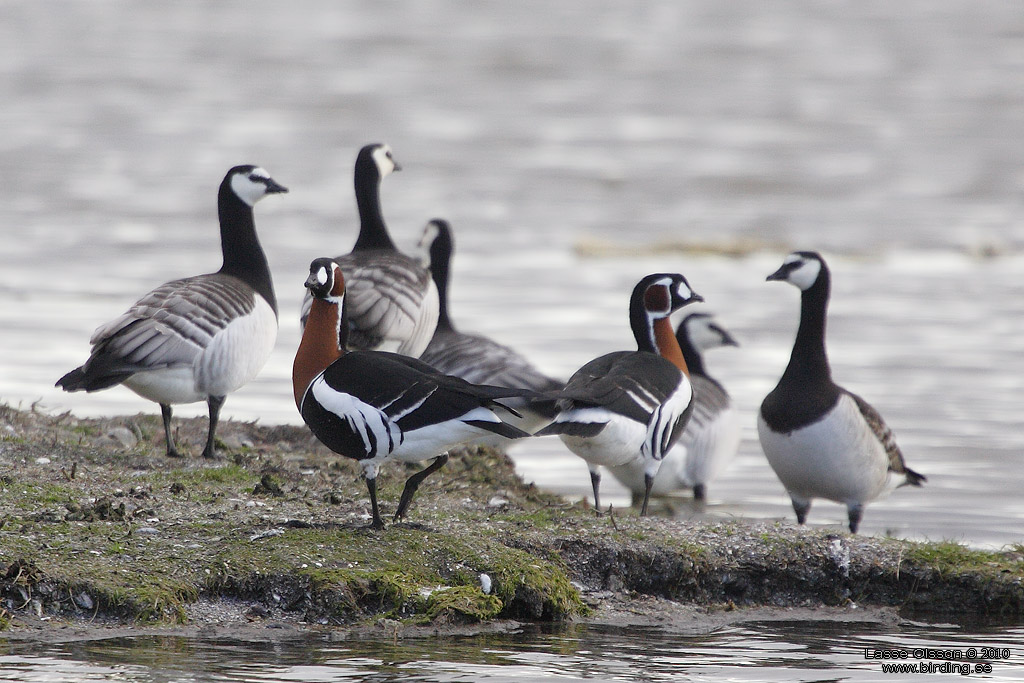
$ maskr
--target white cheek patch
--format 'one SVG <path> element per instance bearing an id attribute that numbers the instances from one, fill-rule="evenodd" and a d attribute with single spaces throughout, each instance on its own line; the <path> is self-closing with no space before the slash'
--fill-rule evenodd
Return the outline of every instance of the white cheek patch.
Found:
<path id="1" fill-rule="evenodd" d="M 266 183 L 255 182 L 248 177 L 253 173 L 246 174 L 244 173 L 238 173 L 233 176 L 231 180 L 231 187 L 235 194 L 244 202 L 251 207 L 261 198 L 265 195 L 267 188 Z"/>
<path id="2" fill-rule="evenodd" d="M 692 290 L 689 289 L 685 283 L 679 282 L 677 285 L 676 292 L 678 296 L 684 300 L 690 299 L 693 295 Z"/>
<path id="3" fill-rule="evenodd" d="M 821 268 L 821 264 L 815 259 L 802 259 L 798 258 L 794 260 L 802 260 L 802 263 L 789 274 L 787 280 L 802 290 L 806 290 L 810 288 L 818 278 Z"/>
<path id="4" fill-rule="evenodd" d="M 698 319 L 689 322 L 687 328 L 687 335 L 694 347 L 701 350 L 706 350 L 720 346 L 722 346 L 722 335 L 712 328 L 712 322 L 708 319 Z"/>
<path id="5" fill-rule="evenodd" d="M 326 284 L 328 280 L 328 274 L 326 268 L 321 267 L 317 272 L 316 277 L 318 283 L 322 286 Z"/>
<path id="6" fill-rule="evenodd" d="M 395 168 L 395 163 L 391 155 L 391 148 L 387 145 L 382 145 L 373 150 L 372 156 L 379 171 L 381 177 L 389 175 Z"/>

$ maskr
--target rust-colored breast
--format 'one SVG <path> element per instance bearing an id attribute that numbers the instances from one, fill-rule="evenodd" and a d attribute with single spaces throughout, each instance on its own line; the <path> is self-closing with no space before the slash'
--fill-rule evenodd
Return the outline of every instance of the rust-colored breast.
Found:
<path id="1" fill-rule="evenodd" d="M 339 348 L 338 337 L 338 328 L 340 312 L 340 306 L 320 299 L 314 299 L 293 364 L 292 375 L 294 397 L 297 408 L 301 408 L 301 402 L 307 388 L 318 375 L 345 352 Z"/>
<path id="2" fill-rule="evenodd" d="M 689 378 L 689 371 L 671 325 L 670 318 L 666 316 L 653 321 L 653 326 L 655 342 L 660 354 L 675 365 Z"/>

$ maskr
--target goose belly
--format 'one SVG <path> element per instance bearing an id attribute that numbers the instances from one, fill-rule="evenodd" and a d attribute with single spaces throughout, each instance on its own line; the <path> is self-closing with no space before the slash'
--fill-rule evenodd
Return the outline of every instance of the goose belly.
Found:
<path id="1" fill-rule="evenodd" d="M 762 448 L 771 466 L 789 493 L 805 499 L 819 497 L 846 504 L 872 500 L 884 492 L 889 483 L 888 458 L 881 444 L 868 427 L 852 399 L 844 395 L 826 416 L 819 421 L 786 434 L 773 432 L 759 415 L 758 430 Z"/>
<path id="2" fill-rule="evenodd" d="M 609 467 L 626 464 L 638 460 L 642 460 L 641 450 L 648 436 L 647 426 L 618 414 L 606 413 L 591 419 L 586 415 L 575 415 L 581 422 L 605 422 L 604 428 L 595 435 L 585 437 L 566 434 L 559 435 L 568 449 L 592 465 Z"/>
<path id="3" fill-rule="evenodd" d="M 470 442 L 483 435 L 492 434 L 485 430 L 467 423 L 462 420 L 474 420 L 490 422 L 498 422 L 497 418 L 493 412 L 486 408 L 481 407 L 473 410 L 458 419 L 451 420 L 403 432 L 401 440 L 390 454 L 391 458 L 408 462 L 416 462 L 435 457 L 455 446 Z"/>
<path id="4" fill-rule="evenodd" d="M 177 404 L 190 403 L 207 400 L 208 395 L 200 392 L 196 389 L 195 373 L 192 366 L 175 366 L 167 368 L 139 372 L 134 374 L 123 382 L 124 385 L 143 398 L 162 404 Z"/>
<path id="5" fill-rule="evenodd" d="M 681 478 L 690 487 L 699 484 L 706 484 L 718 477 L 734 457 L 738 449 L 741 436 L 738 411 L 730 407 L 723 410 L 705 423 L 689 425 L 678 443 L 666 458 L 673 457 L 683 461 Z"/>
<path id="6" fill-rule="evenodd" d="M 224 396 L 236 390 L 254 378 L 264 366 L 275 344 L 278 330 L 277 318 L 272 308 L 262 297 L 257 296 L 255 307 L 249 314 L 236 318 L 215 335 L 197 359 L 195 367 L 195 390 L 205 396 Z"/>

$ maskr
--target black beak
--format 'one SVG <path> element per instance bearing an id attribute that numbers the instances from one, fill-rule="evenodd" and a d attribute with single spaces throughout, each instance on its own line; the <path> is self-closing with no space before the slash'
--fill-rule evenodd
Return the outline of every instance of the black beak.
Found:
<path id="1" fill-rule="evenodd" d="M 778 270 L 767 276 L 766 281 L 783 281 L 787 279 L 794 266 L 791 264 L 783 264 Z"/>
<path id="2" fill-rule="evenodd" d="M 266 189 L 266 194 L 283 193 L 287 193 L 289 189 L 270 178 L 266 180 L 267 191 Z"/>

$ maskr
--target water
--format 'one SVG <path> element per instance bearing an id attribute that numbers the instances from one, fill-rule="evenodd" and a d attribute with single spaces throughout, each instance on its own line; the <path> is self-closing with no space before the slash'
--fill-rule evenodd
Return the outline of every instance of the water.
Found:
<path id="1" fill-rule="evenodd" d="M 955 674 L 970 664 L 970 676 L 999 681 L 1019 680 L 1024 673 L 1023 629 L 1015 628 L 991 629 L 969 635 L 954 626 L 905 625 L 880 629 L 877 624 L 773 621 L 730 626 L 703 633 L 670 633 L 660 629 L 583 626 L 525 630 L 516 634 L 385 642 L 351 641 L 333 642 L 321 636 L 261 643 L 227 639 L 145 636 L 59 643 L 42 647 L 20 643 L 0 644 L 0 676 L 13 682 L 69 680 L 109 680 L 170 683 L 198 681 L 298 681 L 323 683 L 354 680 L 435 682 L 622 681 L 843 681 L 912 680 L 922 674 L 883 673 L 881 660 L 865 659 L 865 651 L 898 649 L 909 652 L 903 663 L 939 667 L 946 661 L 920 650 L 961 650 Z M 980 658 L 983 648 L 999 650 L 996 658 Z M 975 648 L 979 658 L 967 660 L 968 649 Z"/>
<path id="2" fill-rule="evenodd" d="M 0 165 L 2 176 L 0 275 L 0 399 L 17 406 L 88 415 L 155 413 L 157 407 L 120 388 L 92 395 L 64 394 L 51 385 L 86 358 L 89 333 L 159 282 L 219 266 L 214 195 L 224 171 L 236 163 L 260 163 L 292 192 L 260 203 L 256 221 L 274 272 L 283 321 L 277 349 L 260 378 L 227 399 L 224 416 L 270 424 L 298 422 L 287 388 L 303 282 L 310 258 L 346 252 L 356 238 L 351 164 L 362 143 L 385 139 L 406 169 L 384 181 L 384 210 L 397 242 L 410 249 L 428 217 L 449 217 L 457 234 L 451 302 L 456 323 L 513 345 L 549 373 L 565 377 L 592 356 L 632 345 L 624 311 L 628 293 L 640 275 L 680 269 L 744 346 L 715 352 L 707 360 L 748 418 L 739 457 L 713 486 L 705 513 L 678 504 L 675 514 L 708 518 L 794 519 L 787 498 L 761 456 L 754 428 L 755 408 L 784 368 L 797 319 L 797 290 L 764 280 L 791 247 L 820 249 L 835 273 L 829 344 L 836 378 L 874 403 L 896 431 L 910 465 L 930 478 L 924 489 L 901 491 L 867 508 L 861 532 L 996 548 L 1023 541 L 1024 438 L 1019 380 L 1024 372 L 1024 220 L 1024 135 L 1024 16 L 1015 2 L 728 3 L 672 0 L 483 3 L 466 0 L 153 3 L 10 0 L 0 5 Z M 536 440 L 513 451 L 524 477 L 575 499 L 590 491 L 585 467 L 554 440 Z M 809 522 L 839 527 L 846 516 L 841 506 L 819 501 Z M 626 493 L 608 476 L 601 492 L 606 503 L 628 505 Z M 614 257 L 586 257 L 581 248 L 610 244 Z M 679 242 L 709 248 L 710 254 L 668 250 Z M 177 409 L 180 415 L 204 415 L 199 405 Z"/>

